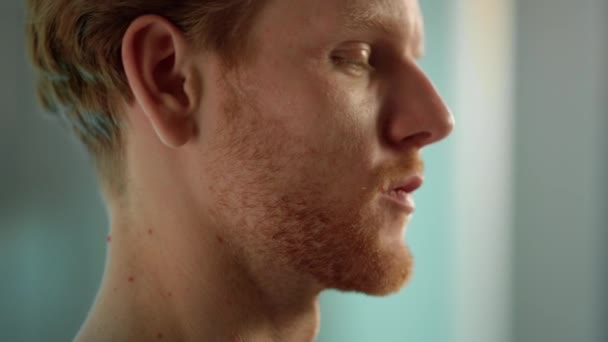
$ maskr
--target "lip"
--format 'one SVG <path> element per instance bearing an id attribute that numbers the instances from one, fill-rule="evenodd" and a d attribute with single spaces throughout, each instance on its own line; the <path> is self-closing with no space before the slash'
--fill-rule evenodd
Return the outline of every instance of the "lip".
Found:
<path id="1" fill-rule="evenodd" d="M 397 180 L 391 182 L 388 188 L 384 188 L 382 191 L 382 197 L 389 201 L 390 204 L 397 209 L 411 215 L 415 210 L 415 204 L 412 193 L 422 186 L 424 179 L 421 174 L 415 174 L 410 176 Z"/>
<path id="2" fill-rule="evenodd" d="M 384 193 L 389 192 L 393 190 L 401 189 L 407 193 L 412 193 L 422 186 L 424 180 L 423 176 L 419 175 L 420 174 L 416 174 L 411 176 L 403 178 L 398 180 L 392 181 L 388 188 L 384 188 Z"/>
<path id="3" fill-rule="evenodd" d="M 383 192 L 382 197 L 388 201 L 395 208 L 408 214 L 412 214 L 415 210 L 415 203 L 412 194 L 401 191 L 397 192 L 398 191 L 390 191 L 388 192 Z"/>

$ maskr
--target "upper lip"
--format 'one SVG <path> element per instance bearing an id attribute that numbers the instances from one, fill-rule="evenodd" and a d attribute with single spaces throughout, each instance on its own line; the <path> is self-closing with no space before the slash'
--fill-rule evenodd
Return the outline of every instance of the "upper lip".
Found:
<path id="1" fill-rule="evenodd" d="M 410 176 L 404 178 L 392 181 L 388 187 L 389 191 L 401 189 L 407 193 L 411 193 L 421 187 L 424 181 L 424 176 L 417 174 Z"/>

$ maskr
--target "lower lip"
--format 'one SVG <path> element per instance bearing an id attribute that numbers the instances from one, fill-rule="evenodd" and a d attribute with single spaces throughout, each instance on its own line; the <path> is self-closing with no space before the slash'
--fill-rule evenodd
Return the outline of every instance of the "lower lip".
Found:
<path id="1" fill-rule="evenodd" d="M 400 210 L 405 212 L 409 215 L 415 211 L 415 205 L 412 194 L 407 193 L 403 191 L 399 191 L 395 192 L 391 191 L 392 192 L 382 192 L 382 196 L 388 200 L 396 207 Z"/>

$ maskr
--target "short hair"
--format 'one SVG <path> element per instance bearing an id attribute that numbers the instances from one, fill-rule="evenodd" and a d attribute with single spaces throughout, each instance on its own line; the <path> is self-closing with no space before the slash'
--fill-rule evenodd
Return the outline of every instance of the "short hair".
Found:
<path id="1" fill-rule="evenodd" d="M 264 1 L 260 0 L 27 0 L 27 20 L 26 29 L 28 50 L 37 78 L 37 97 L 44 109 L 63 118 L 92 155 L 98 172 L 105 189 L 118 196 L 124 191 L 125 166 L 121 125 L 121 115 L 117 100 L 122 99 L 130 103 L 134 97 L 127 80 L 122 63 L 121 49 L 123 36 L 131 23 L 138 17 L 148 14 L 154 14 L 164 17 L 183 32 L 187 40 L 196 49 L 206 48 L 219 52 L 227 66 L 236 63 L 249 41 L 249 32 L 255 16 Z"/>

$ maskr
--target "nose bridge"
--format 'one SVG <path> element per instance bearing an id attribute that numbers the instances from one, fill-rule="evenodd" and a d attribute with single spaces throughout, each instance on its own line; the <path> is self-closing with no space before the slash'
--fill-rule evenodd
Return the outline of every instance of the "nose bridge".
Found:
<path id="1" fill-rule="evenodd" d="M 428 77 L 414 62 L 404 65 L 399 71 L 394 73 L 394 86 L 390 87 L 393 93 L 390 97 L 395 102 L 390 106 L 393 110 L 390 131 L 391 139 L 400 144 L 405 140 L 413 141 L 416 146 L 421 147 L 441 140 L 450 134 L 454 126 L 454 118 L 436 89 Z"/>

